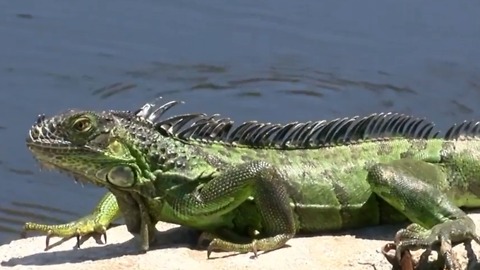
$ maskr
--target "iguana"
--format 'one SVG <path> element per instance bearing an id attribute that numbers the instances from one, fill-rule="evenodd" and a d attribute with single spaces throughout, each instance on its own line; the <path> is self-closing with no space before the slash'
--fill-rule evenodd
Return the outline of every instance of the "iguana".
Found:
<path id="1" fill-rule="evenodd" d="M 109 190 L 92 213 L 74 222 L 58 225 L 26 223 L 23 231 L 39 231 L 47 234 L 47 241 L 52 236 L 80 238 L 104 235 L 110 223 L 122 216 L 130 233 L 140 235 L 142 249 L 147 251 L 155 236 L 155 223 L 161 221 L 181 225 L 202 231 L 201 238 L 211 240 L 207 249 L 207 258 L 215 251 L 254 252 L 279 249 L 298 232 L 315 233 L 404 221 L 413 223 L 395 235 L 396 255 L 408 249 L 427 248 L 437 245 L 444 247 L 461 242 L 480 241 L 473 222 L 460 208 L 480 207 L 480 122 L 466 122 L 450 127 L 444 136 L 436 132 L 434 124 L 423 119 L 396 113 L 385 113 L 317 121 L 276 124 L 249 121 L 234 127 L 233 120 L 214 115 L 192 113 L 165 117 L 165 112 L 181 102 L 173 101 L 162 104 L 156 100 L 135 111 L 93 111 L 71 110 L 48 118 L 41 114 L 30 130 L 26 143 L 35 158 L 43 165 L 67 173 L 76 179 L 104 187 Z M 448 249 L 442 249 L 448 268 L 453 268 L 453 259 Z"/>

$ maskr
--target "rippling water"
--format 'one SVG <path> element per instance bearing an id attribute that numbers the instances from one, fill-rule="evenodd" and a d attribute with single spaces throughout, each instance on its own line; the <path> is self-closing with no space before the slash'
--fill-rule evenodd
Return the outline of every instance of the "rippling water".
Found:
<path id="1" fill-rule="evenodd" d="M 476 106 L 480 98 L 480 3 L 464 1 L 385 2 L 381 1 L 304 1 L 297 3 L 282 0 L 254 1 L 129 1 L 125 0 L 109 1 L 12 1 L 0 0 L 0 13 L 0 123 L 0 244 L 16 238 L 24 221 L 57 223 L 71 220 L 88 212 L 105 190 L 89 186 L 81 187 L 66 177 L 52 172 L 40 172 L 23 143 L 27 131 L 38 113 L 54 114 L 69 108 L 114 109 L 134 109 L 156 96 L 187 101 L 176 112 L 197 111 L 227 115 L 240 121 L 251 119 L 274 122 L 325 119 L 383 111 L 397 111 L 431 118 L 443 129 L 450 123 L 480 117 Z"/>

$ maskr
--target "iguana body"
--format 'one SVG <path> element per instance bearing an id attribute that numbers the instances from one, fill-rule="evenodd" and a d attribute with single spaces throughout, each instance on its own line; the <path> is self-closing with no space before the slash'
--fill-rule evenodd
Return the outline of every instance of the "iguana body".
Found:
<path id="1" fill-rule="evenodd" d="M 50 236 L 65 237 L 102 234 L 113 220 L 122 216 L 130 232 L 141 235 L 143 249 L 147 250 L 154 237 L 154 224 L 159 221 L 174 223 L 203 231 L 206 238 L 213 239 L 207 251 L 220 250 L 245 252 L 280 248 L 298 232 L 321 232 L 409 220 L 415 224 L 398 233 L 396 240 L 398 249 L 427 247 L 436 242 L 444 243 L 478 240 L 473 221 L 458 207 L 480 207 L 480 132 L 475 122 L 454 126 L 442 137 L 433 131 L 434 125 L 423 120 L 396 114 L 383 114 L 333 120 L 282 125 L 247 122 L 233 130 L 231 120 L 196 114 L 186 114 L 162 119 L 162 114 L 177 103 L 171 102 L 162 105 L 148 104 L 134 113 L 115 111 L 100 112 L 71 111 L 49 118 L 41 116 L 31 129 L 26 144 L 40 163 L 68 173 L 78 179 L 106 187 L 110 191 L 100 202 L 93 214 L 72 223 L 57 225 L 25 224 L 25 230 L 45 231 Z"/>

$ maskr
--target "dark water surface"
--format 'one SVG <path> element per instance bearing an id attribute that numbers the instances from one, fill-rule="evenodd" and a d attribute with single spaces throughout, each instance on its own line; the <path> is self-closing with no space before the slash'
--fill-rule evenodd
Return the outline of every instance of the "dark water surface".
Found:
<path id="1" fill-rule="evenodd" d="M 0 179 L 0 244 L 16 238 L 25 220 L 52 223 L 68 221 L 87 213 L 105 191 L 88 185 L 82 188 L 66 177 L 52 172 L 40 172 L 23 143 L 28 129 L 39 113 L 54 114 L 71 107 L 98 109 L 134 109 L 160 94 L 165 99 L 180 99 L 187 102 L 176 111 L 216 112 L 233 117 L 241 121 L 249 119 L 276 122 L 325 119 L 384 111 L 397 111 L 431 118 L 443 129 L 450 123 L 480 117 L 478 107 L 480 95 L 480 2 L 468 1 L 401 1 L 307 1 L 297 2 L 280 0 L 258 1 L 95 1 L 91 0 L 77 1 L 12 1 L 0 0 Z"/>

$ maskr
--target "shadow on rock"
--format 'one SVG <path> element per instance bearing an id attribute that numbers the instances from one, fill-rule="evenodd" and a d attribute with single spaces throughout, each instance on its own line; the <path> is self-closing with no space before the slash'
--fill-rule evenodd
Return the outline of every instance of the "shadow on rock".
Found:
<path id="1" fill-rule="evenodd" d="M 13 258 L 1 262 L 1 266 L 7 267 L 11 267 L 19 265 L 54 265 L 68 263 L 79 263 L 91 260 L 102 260 L 129 255 L 137 255 L 145 253 L 139 249 L 139 244 L 137 238 L 132 238 L 122 243 L 117 243 L 77 249 L 75 248 L 68 250 L 59 251 L 41 252 L 17 258 Z M 187 247 L 191 248 L 195 246 L 199 233 L 190 229 L 182 227 L 177 227 L 161 232 L 157 232 L 156 238 L 156 242 L 152 244 L 150 250 L 162 249 L 176 247 Z"/>

